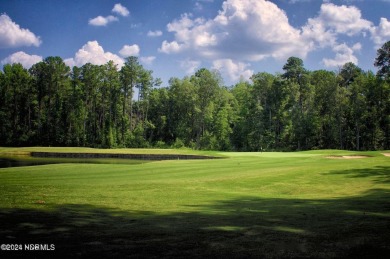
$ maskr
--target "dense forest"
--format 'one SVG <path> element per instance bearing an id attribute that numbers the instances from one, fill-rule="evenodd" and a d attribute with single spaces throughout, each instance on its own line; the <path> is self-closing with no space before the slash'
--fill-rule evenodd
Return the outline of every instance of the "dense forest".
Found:
<path id="1" fill-rule="evenodd" d="M 306 70 L 302 60 L 296 57 L 289 57 L 281 74 L 258 73 L 253 75 L 250 82 L 242 81 L 231 87 L 225 87 L 218 72 L 200 68 L 194 75 L 183 78 L 171 78 L 167 87 L 160 87 L 161 80 L 153 78 L 152 71 L 146 70 L 135 57 L 129 57 L 120 69 L 111 61 L 104 65 L 85 64 L 81 67 L 68 68 L 60 57 L 49 57 L 27 69 L 20 64 L 6 64 L 0 72 L 0 146 L 29 146 L 33 145 L 56 146 L 83 146 L 108 148 L 117 147 L 176 147 L 188 147 L 198 149 L 247 151 L 276 150 L 341 149 L 364 150 L 390 149 L 390 40 L 379 49 L 375 63 L 379 72 L 364 71 L 353 63 L 347 63 L 336 72 L 323 70 L 313 71 Z"/>

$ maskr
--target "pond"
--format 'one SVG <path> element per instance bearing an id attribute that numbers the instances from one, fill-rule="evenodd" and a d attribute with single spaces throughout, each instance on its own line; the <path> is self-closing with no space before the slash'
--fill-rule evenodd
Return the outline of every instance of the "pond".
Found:
<path id="1" fill-rule="evenodd" d="M 34 166 L 52 164 L 71 163 L 106 164 L 125 164 L 132 165 L 146 163 L 151 161 L 128 159 L 124 159 L 102 158 L 46 158 L 23 156 L 9 156 L 5 157 L 0 157 L 0 168 L 14 167 L 29 166 Z"/>

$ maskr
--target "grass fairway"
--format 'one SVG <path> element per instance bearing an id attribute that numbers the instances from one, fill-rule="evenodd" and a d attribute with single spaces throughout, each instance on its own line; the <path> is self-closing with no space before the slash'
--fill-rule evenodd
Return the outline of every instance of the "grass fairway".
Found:
<path id="1" fill-rule="evenodd" d="M 288 153 L 241 153 L 141 150 L 115 150 L 121 152 L 207 154 L 226 156 L 227 159 L 158 161 L 141 164 L 60 164 L 0 169 L 0 236 L 2 244 L 55 244 L 55 251 L 35 252 L 22 252 L 31 257 L 61 255 L 76 257 L 154 257 L 158 258 L 181 257 L 201 258 L 209 257 L 244 258 L 386 258 L 390 253 L 390 158 L 379 152 L 369 152 L 361 153 L 331 150 Z M 0 148 L 0 153 L 39 151 L 48 150 L 44 148 L 16 149 Z M 370 157 L 356 159 L 331 159 L 327 156 L 366 155 Z M 0 251 L 0 257 L 19 255 L 14 251 Z M 69 152 L 91 152 L 83 149 L 69 150 Z"/>

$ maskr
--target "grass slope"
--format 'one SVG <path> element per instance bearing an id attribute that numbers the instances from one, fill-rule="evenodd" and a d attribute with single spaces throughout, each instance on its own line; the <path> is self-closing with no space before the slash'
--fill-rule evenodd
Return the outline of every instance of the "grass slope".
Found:
<path id="1" fill-rule="evenodd" d="M 352 258 L 385 258 L 390 252 L 390 159 L 379 152 L 356 152 L 325 150 L 293 153 L 211 153 L 228 157 L 227 159 L 211 160 L 165 161 L 131 165 L 119 164 L 62 164 L 0 169 L 0 235 L 2 243 L 11 244 L 47 243 L 56 245 L 56 251 L 38 254 L 42 256 L 51 256 L 55 253 L 76 257 L 95 256 L 118 257 L 216 257 L 311 258 L 347 257 Z M 328 155 L 370 155 L 363 159 L 327 159 Z M 156 152 L 156 150 L 118 150 L 113 152 Z M 16 149 L 24 152 L 35 151 L 47 151 L 47 148 Z M 1 255 L 17 255 L 14 251 L 1 251 Z M 179 149 L 160 152 L 183 153 Z M 0 152 L 16 151 L 4 148 Z M 196 154 L 211 154 L 208 152 L 196 152 Z M 86 149 L 76 149 L 81 152 Z M 187 154 L 193 151 L 183 151 Z"/>

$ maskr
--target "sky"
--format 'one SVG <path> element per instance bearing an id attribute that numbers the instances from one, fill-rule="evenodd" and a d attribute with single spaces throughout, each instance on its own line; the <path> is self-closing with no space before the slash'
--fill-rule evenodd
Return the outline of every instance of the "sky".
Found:
<path id="1" fill-rule="evenodd" d="M 253 73 L 264 72 L 274 73 L 283 72 L 282 67 L 290 56 L 302 58 L 306 69 L 311 70 L 323 69 L 337 71 L 347 62 L 352 62 L 365 70 L 377 71 L 373 65 L 377 49 L 390 39 L 390 0 L 178 0 L 0 0 L 0 66 L 9 63 L 20 63 L 27 68 L 49 56 L 60 56 L 68 66 L 81 66 L 87 63 L 100 65 L 112 60 L 118 65 L 118 70 L 124 63 L 124 59 L 129 56 L 137 56 L 140 62 L 146 69 L 153 70 L 153 76 L 163 79 L 163 86 L 168 86 L 168 82 L 171 77 L 182 77 L 194 74 L 199 68 L 218 69 L 226 85 L 232 85 L 243 79 L 248 81 Z"/>

